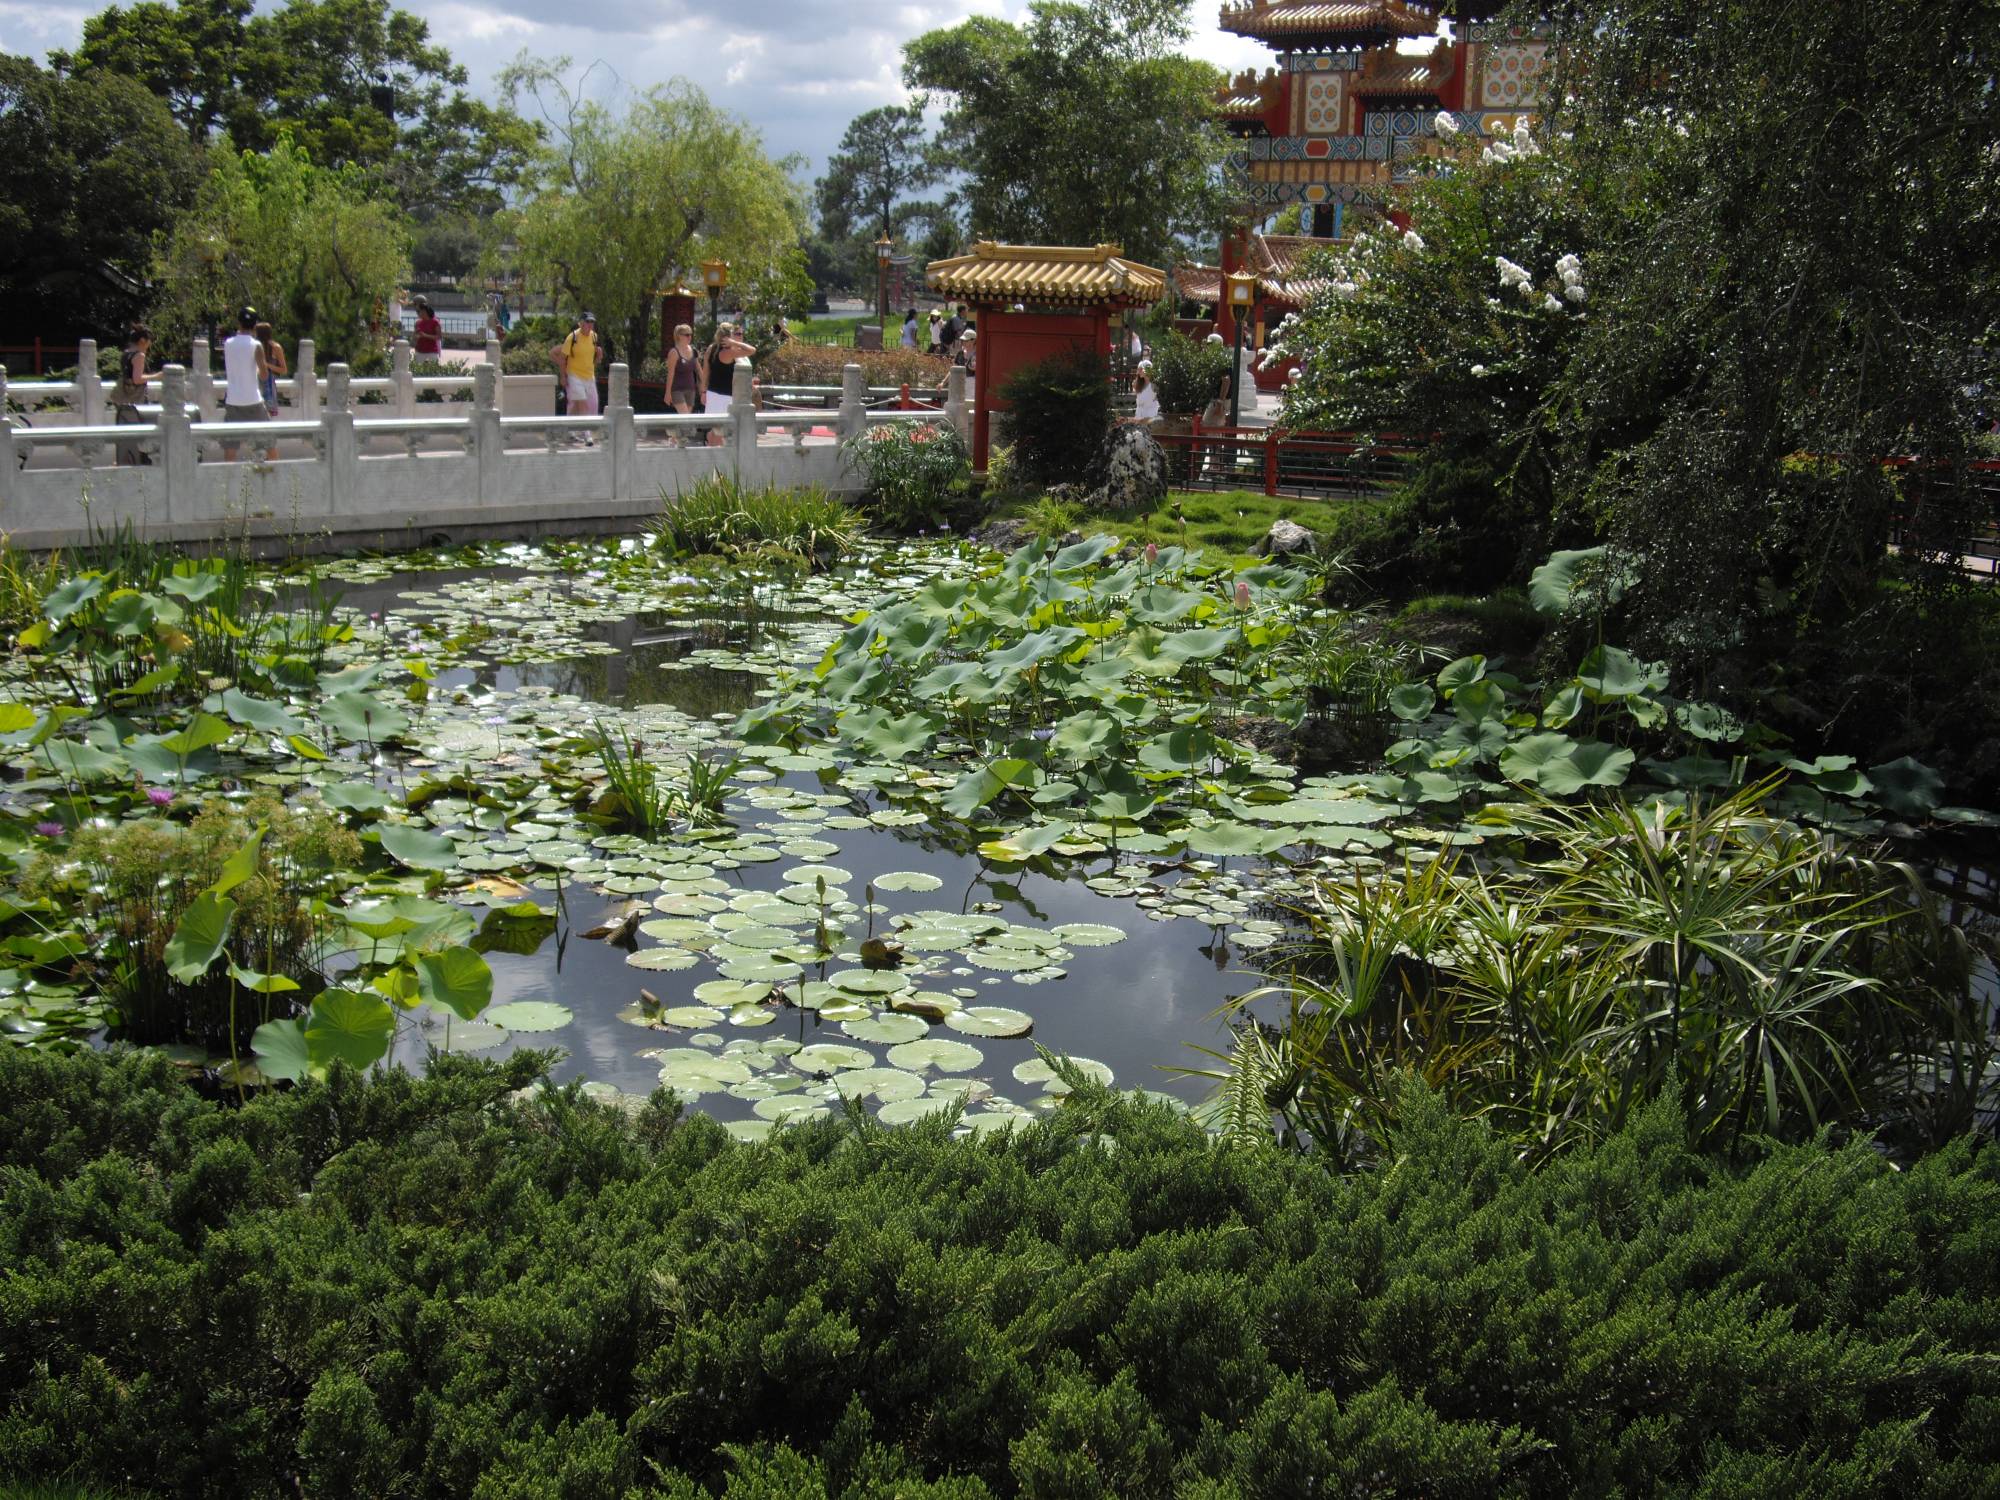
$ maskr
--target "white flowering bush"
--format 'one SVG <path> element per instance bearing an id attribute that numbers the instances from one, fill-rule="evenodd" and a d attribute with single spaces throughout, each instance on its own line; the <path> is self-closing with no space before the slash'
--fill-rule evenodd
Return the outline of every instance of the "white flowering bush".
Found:
<path id="1" fill-rule="evenodd" d="M 1548 551 L 1553 500 L 1549 398 L 1590 315 L 1587 306 L 1588 216 L 1561 149 L 1543 149 L 1524 131 L 1500 142 L 1475 139 L 1447 114 L 1436 127 L 1445 149 L 1404 199 L 1412 227 L 1378 224 L 1304 269 L 1324 286 L 1274 340 L 1266 359 L 1299 358 L 1301 375 L 1286 391 L 1286 421 L 1299 427 L 1432 439 L 1396 505 L 1394 532 L 1365 550 L 1395 555 L 1415 588 L 1487 587 L 1524 576 Z"/>

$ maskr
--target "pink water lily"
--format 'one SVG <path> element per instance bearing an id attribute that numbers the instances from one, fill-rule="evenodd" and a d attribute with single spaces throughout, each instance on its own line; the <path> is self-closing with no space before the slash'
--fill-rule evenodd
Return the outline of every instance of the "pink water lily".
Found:
<path id="1" fill-rule="evenodd" d="M 146 789 L 146 798 L 154 806 L 163 808 L 171 804 L 175 798 L 175 794 L 171 789 L 163 787 L 151 787 Z"/>
<path id="2" fill-rule="evenodd" d="M 1235 585 L 1235 604 L 1240 609 L 1246 609 L 1250 607 L 1251 601 L 1251 591 L 1248 583 L 1240 580 Z"/>
<path id="3" fill-rule="evenodd" d="M 34 832 L 41 837 L 54 839 L 62 836 L 65 832 L 65 826 L 59 821 L 44 821 L 37 823 L 34 827 Z"/>

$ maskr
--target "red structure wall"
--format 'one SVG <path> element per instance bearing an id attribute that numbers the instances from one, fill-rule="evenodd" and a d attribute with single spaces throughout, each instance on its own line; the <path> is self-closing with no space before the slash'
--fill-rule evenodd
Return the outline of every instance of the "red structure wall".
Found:
<path id="1" fill-rule="evenodd" d="M 1032 311 L 1014 312 L 1002 307 L 981 307 L 977 321 L 974 417 L 972 464 L 976 472 L 985 472 L 989 450 L 991 413 L 1008 409 L 998 389 L 1016 369 L 1076 347 L 1089 349 L 1108 359 L 1110 348 L 1110 314 L 1103 306 L 1067 312 Z"/>

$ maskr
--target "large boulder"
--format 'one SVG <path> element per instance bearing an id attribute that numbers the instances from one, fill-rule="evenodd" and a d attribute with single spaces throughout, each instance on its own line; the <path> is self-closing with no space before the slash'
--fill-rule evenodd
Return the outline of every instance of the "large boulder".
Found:
<path id="1" fill-rule="evenodd" d="M 1312 531 L 1288 519 L 1275 521 L 1266 535 L 1250 549 L 1253 555 L 1275 557 L 1318 552 L 1318 540 Z"/>
<path id="2" fill-rule="evenodd" d="M 1082 503 L 1091 509 L 1126 514 L 1151 512 L 1165 500 L 1168 488 L 1168 466 L 1165 452 L 1147 428 L 1138 424 L 1118 424 L 1108 432 L 1085 475 Z"/>

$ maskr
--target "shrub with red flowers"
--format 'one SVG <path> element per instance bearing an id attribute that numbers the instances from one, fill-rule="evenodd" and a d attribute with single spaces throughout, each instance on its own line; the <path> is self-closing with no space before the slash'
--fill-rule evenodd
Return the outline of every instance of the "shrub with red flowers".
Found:
<path id="1" fill-rule="evenodd" d="M 946 423 L 897 421 L 874 425 L 844 445 L 848 458 L 865 472 L 879 520 L 896 531 L 941 524 L 954 487 L 969 476 L 969 456 L 961 437 Z"/>

